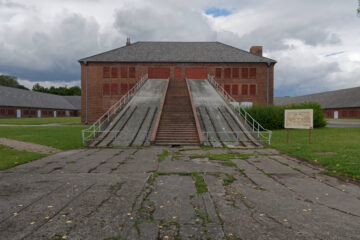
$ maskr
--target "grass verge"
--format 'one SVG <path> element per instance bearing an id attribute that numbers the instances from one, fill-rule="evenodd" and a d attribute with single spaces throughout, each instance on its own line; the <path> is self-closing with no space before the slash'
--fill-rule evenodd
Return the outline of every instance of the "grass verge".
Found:
<path id="1" fill-rule="evenodd" d="M 55 126 L 49 127 L 17 127 L 0 127 L 0 137 L 8 138 L 17 140 L 22 141 L 36 143 L 43 145 L 50 146 L 58 149 L 65 150 L 82 147 L 81 131 L 87 127 L 85 126 L 63 126 L 59 127 Z"/>
<path id="2" fill-rule="evenodd" d="M 80 125 L 81 121 L 80 117 L 55 117 L 57 118 L 51 117 L 37 118 L 33 117 L 35 118 L 4 118 L 0 119 L 0 124 L 5 124 L 24 125 L 31 125 L 50 124 L 55 124 L 53 123 L 69 125 L 67 124 Z"/>
<path id="3" fill-rule="evenodd" d="M 330 175 L 345 176 L 353 179 L 360 180 L 360 128 L 321 128 L 312 130 L 312 144 L 308 145 L 308 130 L 290 130 L 290 143 L 286 145 L 286 130 L 281 130 L 273 131 L 272 142 L 271 147 L 274 147 L 282 151 L 314 163 L 319 163 L 327 169 L 325 173 Z"/>
<path id="4" fill-rule="evenodd" d="M 46 154 L 44 154 L 29 152 L 16 150 L 3 145 L 0 145 L 0 170 L 1 170 L 15 166 L 35 160 L 46 156 Z"/>

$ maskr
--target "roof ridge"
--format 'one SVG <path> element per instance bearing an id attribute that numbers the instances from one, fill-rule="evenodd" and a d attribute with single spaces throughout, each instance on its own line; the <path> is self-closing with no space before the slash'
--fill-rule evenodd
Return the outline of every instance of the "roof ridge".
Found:
<path id="1" fill-rule="evenodd" d="M 237 50 L 239 50 L 248 54 L 255 56 L 259 58 L 263 58 L 267 59 L 271 61 L 274 61 L 276 64 L 276 60 L 273 60 L 273 59 L 262 56 L 257 55 L 245 50 L 232 46 L 228 44 L 217 41 L 216 42 L 229 47 L 233 48 Z"/>

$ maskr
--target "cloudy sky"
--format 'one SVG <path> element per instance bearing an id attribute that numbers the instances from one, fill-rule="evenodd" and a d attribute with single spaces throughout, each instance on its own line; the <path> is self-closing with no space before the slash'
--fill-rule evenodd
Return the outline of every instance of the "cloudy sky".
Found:
<path id="1" fill-rule="evenodd" d="M 252 45 L 264 45 L 264 55 L 278 61 L 275 67 L 275 96 L 293 96 L 329 90 L 360 86 L 360 18 L 356 14 L 358 0 L 180 0 L 26 0 L 0 0 L 0 73 L 18 76 L 22 84 L 30 87 L 36 82 L 40 82 L 44 85 L 79 85 L 80 73 L 78 59 L 124 45 L 127 36 L 131 37 L 132 42 L 139 41 L 220 41 L 248 51 Z"/>

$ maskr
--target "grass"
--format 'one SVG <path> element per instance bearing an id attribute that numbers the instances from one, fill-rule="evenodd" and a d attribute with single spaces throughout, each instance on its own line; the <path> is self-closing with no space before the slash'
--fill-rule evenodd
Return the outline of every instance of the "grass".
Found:
<path id="1" fill-rule="evenodd" d="M 42 157 L 47 156 L 44 154 L 36 153 L 16 150 L 3 145 L 0 145 L 0 170 L 1 170 L 15 166 L 35 160 Z"/>
<path id="2" fill-rule="evenodd" d="M 159 163 L 163 161 L 168 155 L 168 154 L 167 150 L 163 150 L 161 154 L 158 155 L 158 161 Z"/>
<path id="3" fill-rule="evenodd" d="M 347 122 L 360 122 L 360 119 L 327 119 L 327 121 L 332 121 Z"/>
<path id="4" fill-rule="evenodd" d="M 86 126 L 60 126 L 42 127 L 18 127 L 13 126 L 9 127 L 0 127 L 0 137 L 8 138 L 17 140 L 22 141 L 36 143 L 43 145 L 50 146 L 58 149 L 65 150 L 82 147 L 81 130 L 86 128 Z"/>
<path id="5" fill-rule="evenodd" d="M 0 124 L 5 124 L 24 125 L 31 125 L 50 124 L 54 124 L 54 123 L 67 125 L 71 124 L 72 125 L 80 125 L 81 121 L 80 117 L 55 117 L 57 118 L 51 117 L 37 118 L 33 117 L 35 118 L 1 118 L 0 120 Z"/>
<path id="6" fill-rule="evenodd" d="M 282 151 L 314 163 L 319 163 L 327 169 L 326 174 L 332 175 L 345 176 L 353 179 L 360 180 L 360 128 L 320 128 L 312 130 L 312 144 L 308 145 L 308 130 L 290 130 L 290 143 L 286 145 L 286 130 L 281 130 L 273 131 L 273 134 L 271 147 L 274 147 Z"/>

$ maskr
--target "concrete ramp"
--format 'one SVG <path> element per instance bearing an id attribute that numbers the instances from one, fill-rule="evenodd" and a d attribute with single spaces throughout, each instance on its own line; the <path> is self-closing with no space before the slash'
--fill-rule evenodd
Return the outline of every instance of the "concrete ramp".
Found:
<path id="1" fill-rule="evenodd" d="M 253 147 L 262 146 L 261 140 L 258 139 L 252 132 L 251 128 L 237 116 L 224 100 L 207 80 L 193 79 L 195 80 L 188 80 L 193 100 L 194 106 L 195 106 L 205 144 L 215 147 L 221 147 L 225 146 L 232 147 Z"/>
<path id="2" fill-rule="evenodd" d="M 168 83 L 168 79 L 149 79 L 134 96 L 114 118 L 109 125 L 91 145 L 92 146 L 106 147 L 113 146 L 132 146 L 149 145 L 152 131 L 154 127 L 155 120 L 163 94 Z"/>

